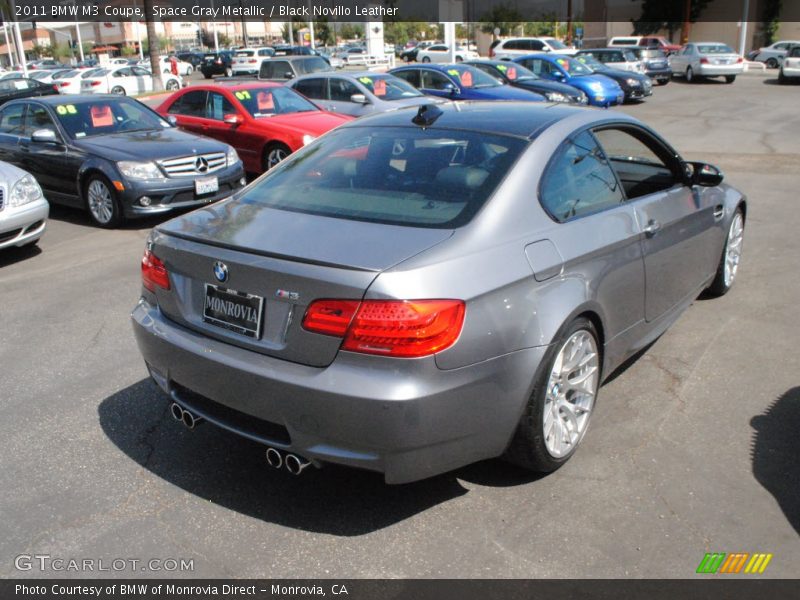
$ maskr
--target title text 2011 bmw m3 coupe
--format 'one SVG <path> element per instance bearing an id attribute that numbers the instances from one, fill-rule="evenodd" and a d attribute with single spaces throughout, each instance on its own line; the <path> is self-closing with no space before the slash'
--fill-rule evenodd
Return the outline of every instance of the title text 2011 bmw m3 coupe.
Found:
<path id="1" fill-rule="evenodd" d="M 740 192 L 722 183 L 722 174 L 710 165 L 686 162 L 656 133 L 628 115 L 564 105 L 478 102 L 437 105 L 394 111 L 350 122 L 313 142 L 233 197 L 157 226 L 149 239 L 142 264 L 143 292 L 132 314 L 136 339 L 153 379 L 170 397 L 172 415 L 192 428 L 203 419 L 266 445 L 268 461 L 298 474 L 308 466 L 335 463 L 382 472 L 389 484 L 413 481 L 502 454 L 517 464 L 539 471 L 554 471 L 575 453 L 596 410 L 599 385 L 623 361 L 658 337 L 701 292 L 725 294 L 735 280 L 741 255 L 747 201 Z"/>

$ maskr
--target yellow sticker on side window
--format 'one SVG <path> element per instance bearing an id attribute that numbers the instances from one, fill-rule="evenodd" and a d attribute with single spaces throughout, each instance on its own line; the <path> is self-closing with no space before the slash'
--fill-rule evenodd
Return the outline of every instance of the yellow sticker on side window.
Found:
<path id="1" fill-rule="evenodd" d="M 74 104 L 70 104 L 68 105 L 57 105 L 56 110 L 57 114 L 61 115 L 72 114 L 77 114 L 77 110 Z"/>
<path id="2" fill-rule="evenodd" d="M 251 99 L 251 96 L 248 90 L 243 90 L 235 92 L 235 96 L 240 100 L 247 100 Z"/>
<path id="3" fill-rule="evenodd" d="M 372 80 L 370 77 L 360 77 L 359 80 L 361 82 L 368 85 L 374 82 Z"/>
<path id="4" fill-rule="evenodd" d="M 446 72 L 449 74 L 456 77 L 459 75 L 459 71 L 455 69 L 450 69 Z"/>

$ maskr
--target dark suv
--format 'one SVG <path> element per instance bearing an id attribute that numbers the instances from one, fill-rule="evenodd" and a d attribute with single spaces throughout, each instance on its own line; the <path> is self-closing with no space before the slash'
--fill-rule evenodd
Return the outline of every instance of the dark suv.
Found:
<path id="1" fill-rule="evenodd" d="M 286 81 L 298 76 L 312 73 L 333 71 L 334 69 L 322 58 L 318 56 L 292 56 L 290 55 L 263 60 L 259 71 L 258 78 L 263 80 L 280 81 Z"/>
<path id="2" fill-rule="evenodd" d="M 229 77 L 233 74 L 232 69 L 233 51 L 221 51 L 217 53 L 208 53 L 204 55 L 202 64 L 199 68 L 206 79 L 210 79 L 215 75 L 223 75 Z"/>

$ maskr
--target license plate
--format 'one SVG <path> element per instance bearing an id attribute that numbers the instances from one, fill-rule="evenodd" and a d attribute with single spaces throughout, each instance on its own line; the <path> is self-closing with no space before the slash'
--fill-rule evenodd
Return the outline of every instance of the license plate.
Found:
<path id="1" fill-rule="evenodd" d="M 210 284 L 205 284 L 205 294 L 203 316 L 204 322 L 256 339 L 260 337 L 263 308 L 263 297 L 236 291 Z"/>
<path id="2" fill-rule="evenodd" d="M 212 176 L 214 177 L 199 178 L 195 180 L 195 187 L 197 195 L 202 195 L 210 193 L 217 192 L 219 188 L 218 180 L 216 176 Z"/>

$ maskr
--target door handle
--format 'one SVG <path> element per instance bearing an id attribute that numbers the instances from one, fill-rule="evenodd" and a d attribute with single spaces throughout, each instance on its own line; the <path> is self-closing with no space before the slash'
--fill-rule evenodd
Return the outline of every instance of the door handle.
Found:
<path id="1" fill-rule="evenodd" d="M 722 219 L 724 215 L 724 206 L 722 205 L 718 205 L 714 207 L 714 219 L 717 221 Z"/>
<path id="2" fill-rule="evenodd" d="M 643 228 L 643 232 L 649 237 L 654 236 L 661 228 L 661 224 L 657 221 L 652 219 L 649 220 L 647 225 Z"/>

